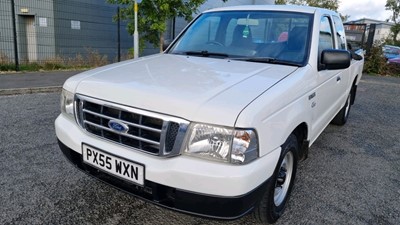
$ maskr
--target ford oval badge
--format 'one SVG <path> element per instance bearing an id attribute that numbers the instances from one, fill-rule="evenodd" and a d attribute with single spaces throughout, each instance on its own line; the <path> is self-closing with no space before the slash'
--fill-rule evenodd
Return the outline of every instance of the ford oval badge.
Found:
<path id="1" fill-rule="evenodd" d="M 113 130 L 114 131 L 121 133 L 126 133 L 130 130 L 129 129 L 128 125 L 125 124 L 121 122 L 114 120 L 110 120 L 108 123 L 109 128 Z"/>

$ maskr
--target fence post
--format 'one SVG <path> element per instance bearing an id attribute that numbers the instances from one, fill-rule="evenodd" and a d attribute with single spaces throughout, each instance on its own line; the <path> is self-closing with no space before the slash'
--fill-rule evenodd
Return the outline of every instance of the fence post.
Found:
<path id="1" fill-rule="evenodd" d="M 18 51 L 17 34 L 16 22 L 15 13 L 15 1 L 13 0 L 11 0 L 11 7 L 13 31 L 13 37 L 14 47 L 15 65 L 15 70 L 18 71 L 19 71 L 19 62 Z"/>
<path id="2" fill-rule="evenodd" d="M 118 42 L 117 46 L 118 50 L 118 62 L 122 61 L 121 60 L 121 45 L 120 28 L 120 8 L 118 5 L 117 10 L 117 27 L 118 25 L 117 32 L 118 32 L 117 39 L 118 39 L 117 42 Z"/>
<path id="3" fill-rule="evenodd" d="M 369 26 L 368 36 L 366 46 L 366 51 L 368 55 L 370 51 L 370 50 L 374 43 L 375 29 L 376 31 L 376 24 L 371 23 Z"/>
<path id="4" fill-rule="evenodd" d="M 171 41 L 175 39 L 175 34 L 176 36 L 175 32 L 176 34 L 176 17 L 173 17 L 172 26 L 172 40 Z"/>

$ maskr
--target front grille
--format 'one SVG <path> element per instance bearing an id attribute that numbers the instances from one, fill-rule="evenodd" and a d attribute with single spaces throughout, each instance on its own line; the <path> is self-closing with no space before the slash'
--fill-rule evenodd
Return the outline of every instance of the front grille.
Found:
<path id="1" fill-rule="evenodd" d="M 77 95 L 75 102 L 76 113 L 78 122 L 83 129 L 92 134 L 101 138 L 130 147 L 134 149 L 154 155 L 163 156 L 171 156 L 179 154 L 181 145 L 188 126 L 188 122 L 184 120 L 145 111 L 113 103 L 84 96 Z M 124 129 L 116 129 L 109 123 L 115 123 Z"/>

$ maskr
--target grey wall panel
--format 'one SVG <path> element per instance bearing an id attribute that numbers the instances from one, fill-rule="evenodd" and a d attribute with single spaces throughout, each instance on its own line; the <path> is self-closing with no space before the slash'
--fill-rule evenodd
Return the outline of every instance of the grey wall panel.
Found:
<path id="1" fill-rule="evenodd" d="M 2 1 L 4 0 L 0 1 L 0 58 L 1 62 L 0 63 L 7 63 L 10 61 L 14 61 L 14 55 L 13 36 L 12 21 L 11 10 L 11 6 L 10 1 Z"/>
<path id="2" fill-rule="evenodd" d="M 55 58 L 54 22 L 53 5 L 53 1 L 51 0 L 34 1 L 28 0 L 15 0 L 15 4 L 17 24 L 18 45 L 20 57 L 23 62 L 27 60 L 28 48 L 28 43 L 27 39 L 32 38 L 36 38 L 36 51 L 38 60 L 45 60 Z M 34 18 L 34 28 L 35 32 L 27 35 L 26 24 L 26 18 L 30 18 L 29 17 Z M 45 20 L 45 23 L 42 21 Z"/>
<path id="3" fill-rule="evenodd" d="M 118 38 L 117 29 L 118 31 L 117 23 L 112 19 L 117 13 L 117 6 L 108 4 L 104 1 L 84 0 L 74 1 L 76 0 L 63 1 L 59 0 L 55 0 L 54 9 L 56 27 L 55 31 L 56 39 L 56 50 L 57 54 L 66 55 L 72 57 L 77 54 L 85 55 L 90 51 L 96 51 L 102 55 L 107 55 L 109 60 L 113 61 L 116 57 L 118 51 L 117 46 Z M 128 49 L 133 45 L 131 37 L 125 29 L 126 23 L 121 23 L 121 42 L 122 54 L 126 54 Z M 75 26 L 73 30 L 71 23 L 79 23 L 79 29 Z M 78 22 L 70 22 L 72 21 L 80 21 Z"/>

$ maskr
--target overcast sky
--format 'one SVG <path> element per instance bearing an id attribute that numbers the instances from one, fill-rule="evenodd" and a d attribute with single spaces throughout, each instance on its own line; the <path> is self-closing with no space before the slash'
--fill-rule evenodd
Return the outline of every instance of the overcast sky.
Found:
<path id="1" fill-rule="evenodd" d="M 384 21 L 389 18 L 391 14 L 390 11 L 386 11 L 385 8 L 386 0 L 341 0 L 340 3 L 339 8 L 339 12 L 344 15 L 350 15 L 349 21 L 365 18 L 375 19 Z"/>

